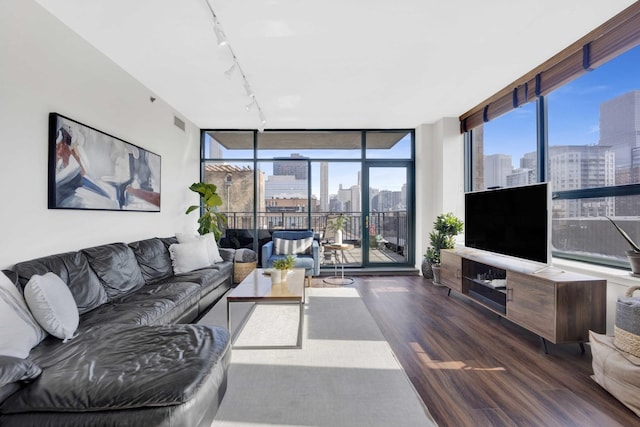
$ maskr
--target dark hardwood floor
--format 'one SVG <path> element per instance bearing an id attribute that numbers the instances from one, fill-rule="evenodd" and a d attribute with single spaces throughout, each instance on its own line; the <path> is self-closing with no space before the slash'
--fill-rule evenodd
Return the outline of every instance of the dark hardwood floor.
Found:
<path id="1" fill-rule="evenodd" d="M 447 288 L 434 286 L 420 276 L 389 276 L 357 277 L 354 284 L 420 396 L 437 422 L 441 426 L 640 426 L 640 419 L 593 381 L 589 345 L 585 354 L 581 353 L 578 345 L 549 345 L 549 354 L 544 354 L 539 337 L 496 315 L 452 291 L 447 297 Z M 326 287 L 321 278 L 315 278 L 311 286 Z"/>

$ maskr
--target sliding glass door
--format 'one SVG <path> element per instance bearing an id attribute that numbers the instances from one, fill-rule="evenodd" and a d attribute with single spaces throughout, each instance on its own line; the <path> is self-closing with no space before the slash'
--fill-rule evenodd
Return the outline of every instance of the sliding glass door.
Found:
<path id="1" fill-rule="evenodd" d="M 364 217 L 363 246 L 364 262 L 365 266 L 396 265 L 410 263 L 411 229 L 410 213 L 412 208 L 412 201 L 410 183 L 411 166 L 410 162 L 398 162 L 389 164 L 368 163 L 365 168 L 364 185 L 366 195 L 363 213 Z"/>

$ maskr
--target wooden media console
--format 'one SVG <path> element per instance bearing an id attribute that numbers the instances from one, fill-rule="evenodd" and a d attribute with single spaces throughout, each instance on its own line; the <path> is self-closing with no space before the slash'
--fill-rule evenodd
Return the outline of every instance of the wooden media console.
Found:
<path id="1" fill-rule="evenodd" d="M 501 316 L 540 336 L 546 353 L 547 349 L 547 341 L 554 343 L 579 343 L 584 352 L 583 342 L 588 342 L 588 331 L 592 330 L 599 333 L 606 333 L 606 280 L 561 270 L 553 267 L 544 267 L 539 264 L 468 248 L 441 250 L 441 283 L 465 296 Z"/>

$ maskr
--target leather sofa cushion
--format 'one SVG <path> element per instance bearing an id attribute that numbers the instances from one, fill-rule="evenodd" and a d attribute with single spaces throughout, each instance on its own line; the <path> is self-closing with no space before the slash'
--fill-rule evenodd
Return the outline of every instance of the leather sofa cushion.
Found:
<path id="1" fill-rule="evenodd" d="M 186 282 L 195 283 L 201 287 L 201 295 L 204 295 L 224 282 L 224 278 L 229 277 L 229 274 L 225 274 L 225 271 L 231 272 L 232 263 L 226 262 L 222 262 L 210 267 L 189 272 L 170 277 L 162 280 L 156 283 L 163 283 Z"/>
<path id="2" fill-rule="evenodd" d="M 82 334 L 68 343 L 54 347 L 45 355 L 36 356 L 35 361 L 43 370 L 37 381 L 15 393 L 2 403 L 0 410 L 3 414 L 13 414 L 37 411 L 56 412 L 113 411 L 163 406 L 179 405 L 190 400 L 214 369 L 216 364 L 228 363 L 229 335 L 225 328 L 200 325 L 186 325 L 123 327 L 112 325 L 107 332 Z"/>
<path id="3" fill-rule="evenodd" d="M 105 289 L 108 299 L 111 300 L 140 288 L 145 284 L 142 273 L 132 249 L 124 243 L 114 243 L 81 250 L 85 254 L 91 267 L 99 278 L 102 285 Z"/>
<path id="4" fill-rule="evenodd" d="M 176 237 L 174 236 L 175 237 L 171 237 L 159 238 L 163 243 L 167 249 L 167 251 L 169 247 L 172 243 L 173 244 L 179 243 Z"/>
<path id="5" fill-rule="evenodd" d="M 84 333 L 91 328 L 105 324 L 115 324 L 136 326 L 166 324 L 172 323 L 182 315 L 191 306 L 196 305 L 200 297 L 200 286 L 193 283 L 179 282 L 173 283 L 147 285 L 132 293 L 113 300 L 82 316 L 80 322 L 79 333 Z"/>
<path id="6" fill-rule="evenodd" d="M 219 271 L 224 275 L 232 275 L 233 273 L 234 263 L 232 262 L 228 262 L 224 261 L 226 262 L 217 263 L 210 267 L 211 268 Z"/>
<path id="7" fill-rule="evenodd" d="M 20 285 L 24 288 L 31 277 L 36 274 L 43 275 L 48 272 L 53 272 L 67 284 L 74 298 L 80 314 L 85 313 L 99 306 L 107 301 L 107 295 L 97 276 L 91 268 L 84 253 L 80 252 L 69 252 L 18 263 L 12 268 L 19 276 Z"/>
<path id="8" fill-rule="evenodd" d="M 172 265 L 169 253 L 163 242 L 157 238 L 153 238 L 134 242 L 129 244 L 134 253 L 141 270 L 145 282 L 149 283 L 169 277 L 173 274 Z"/>

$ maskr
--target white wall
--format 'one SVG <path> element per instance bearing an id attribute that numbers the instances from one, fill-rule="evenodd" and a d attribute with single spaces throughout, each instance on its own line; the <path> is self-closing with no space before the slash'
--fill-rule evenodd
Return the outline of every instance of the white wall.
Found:
<path id="1" fill-rule="evenodd" d="M 0 159 L 0 268 L 6 268 L 17 262 L 40 256 L 116 241 L 128 242 L 154 236 L 169 236 L 178 231 L 196 228 L 196 216 L 183 214 L 187 206 L 199 201 L 186 187 L 199 180 L 199 129 L 187 121 L 186 133 L 173 125 L 173 115 L 184 118 L 160 98 L 151 104 L 150 96 L 154 94 L 31 0 L 3 0 L 0 4 L 0 145 L 2 152 Z M 48 116 L 50 112 L 57 112 L 158 154 L 162 156 L 161 213 L 47 210 L 47 188 Z"/>
<path id="2" fill-rule="evenodd" d="M 452 212 L 460 218 L 464 219 L 464 139 L 459 130 L 459 118 L 443 118 L 434 124 L 424 124 L 416 129 L 416 262 L 418 267 L 421 263 L 423 255 L 429 244 L 428 235 L 437 216 L 442 213 Z"/>

